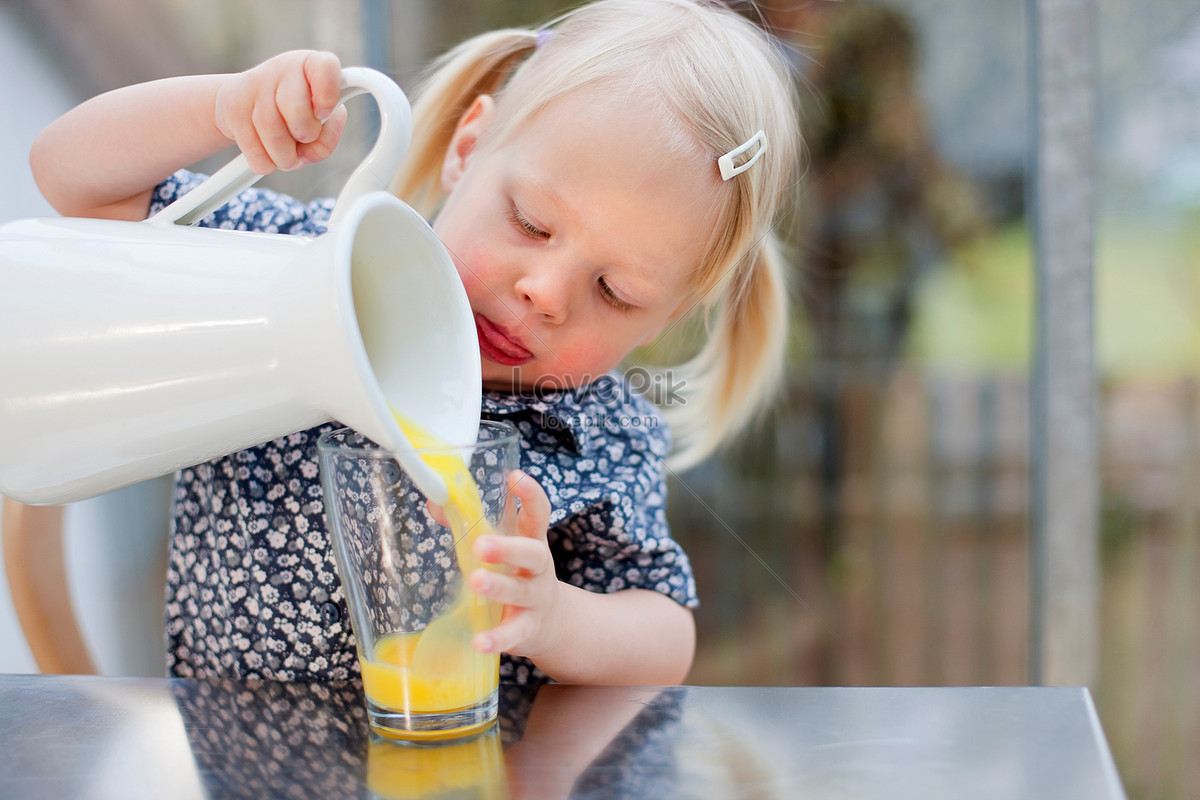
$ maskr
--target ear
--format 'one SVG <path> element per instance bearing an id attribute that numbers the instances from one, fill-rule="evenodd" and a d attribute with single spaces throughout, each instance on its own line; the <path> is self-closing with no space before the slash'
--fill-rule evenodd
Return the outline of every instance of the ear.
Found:
<path id="1" fill-rule="evenodd" d="M 459 120 L 444 158 L 441 176 L 442 187 L 447 192 L 451 191 L 465 171 L 469 158 L 475 150 L 482 135 L 492 120 L 494 113 L 494 100 L 492 96 L 484 94 L 478 96 Z"/>

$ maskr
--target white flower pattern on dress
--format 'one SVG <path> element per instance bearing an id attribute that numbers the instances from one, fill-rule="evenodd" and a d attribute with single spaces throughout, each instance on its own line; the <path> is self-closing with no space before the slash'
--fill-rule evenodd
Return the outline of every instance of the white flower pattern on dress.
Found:
<path id="1" fill-rule="evenodd" d="M 327 531 L 316 449 L 318 436 L 339 426 L 335 421 L 179 471 L 175 483 L 166 606 L 167 665 L 170 675 L 288 680 L 346 680 L 360 677 L 355 645 Z M 698 603 L 688 557 L 670 536 L 666 518 L 665 458 L 669 447 L 669 430 L 656 408 L 614 373 L 581 388 L 552 393 L 518 394 L 484 391 L 481 416 L 511 421 L 520 432 L 521 468 L 540 483 L 552 503 L 549 541 L 559 579 L 594 593 L 644 587 L 692 608 Z M 325 199 L 306 204 L 269 190 L 249 189 L 199 223 L 206 227 L 313 236 L 323 233 L 334 201 Z M 199 184 L 204 177 L 180 171 L 157 187 L 149 211 L 156 212 Z M 546 678 L 529 660 L 505 655 L 501 659 L 501 680 L 522 684 Z"/>

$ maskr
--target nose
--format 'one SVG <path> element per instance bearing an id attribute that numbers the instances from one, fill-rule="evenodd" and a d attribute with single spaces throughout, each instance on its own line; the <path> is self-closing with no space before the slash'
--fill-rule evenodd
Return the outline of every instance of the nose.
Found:
<path id="1" fill-rule="evenodd" d="M 571 289 L 569 282 L 562 272 L 552 267 L 539 266 L 526 269 L 516 281 L 514 288 L 519 300 L 526 309 L 534 313 L 547 322 L 560 323 L 566 319 L 570 305 Z"/>

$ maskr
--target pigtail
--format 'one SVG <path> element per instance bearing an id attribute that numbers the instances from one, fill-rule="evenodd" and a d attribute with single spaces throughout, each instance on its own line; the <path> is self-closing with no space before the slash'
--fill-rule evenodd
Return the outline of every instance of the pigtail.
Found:
<path id="1" fill-rule="evenodd" d="M 413 106 L 414 132 L 409 151 L 391 186 L 392 192 L 428 218 L 432 217 L 445 197 L 440 181 L 444 157 L 459 120 L 479 94 L 495 94 L 518 63 L 536 48 L 537 32 L 521 29 L 504 29 L 479 35 L 463 42 L 436 61 Z"/>
<path id="2" fill-rule="evenodd" d="M 676 402 L 662 408 L 677 438 L 668 462 L 673 469 L 685 469 L 699 463 L 766 409 L 776 395 L 784 374 L 789 319 L 786 268 L 779 242 L 773 233 L 767 233 L 745 257 L 750 260 L 749 267 L 729 279 L 739 282 L 723 291 L 708 320 L 709 335 L 699 354 L 682 367 L 680 383 L 685 383 Z"/>

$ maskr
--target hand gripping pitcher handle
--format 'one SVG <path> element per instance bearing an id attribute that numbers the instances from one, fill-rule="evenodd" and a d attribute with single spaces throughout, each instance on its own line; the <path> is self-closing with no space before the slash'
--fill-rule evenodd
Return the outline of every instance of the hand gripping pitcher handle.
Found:
<path id="1" fill-rule="evenodd" d="M 376 142 L 366 157 L 350 176 L 339 195 L 329 222 L 332 229 L 356 200 L 372 191 L 386 189 L 391 178 L 397 171 L 411 140 L 412 130 L 411 108 L 405 95 L 396 83 L 382 73 L 363 67 L 343 68 L 343 84 L 338 104 L 364 93 L 370 93 L 376 98 L 380 111 L 380 128 Z M 244 154 L 240 154 L 194 189 L 150 218 L 151 223 L 166 225 L 194 225 L 206 216 L 224 205 L 263 177 L 250 169 Z"/>

